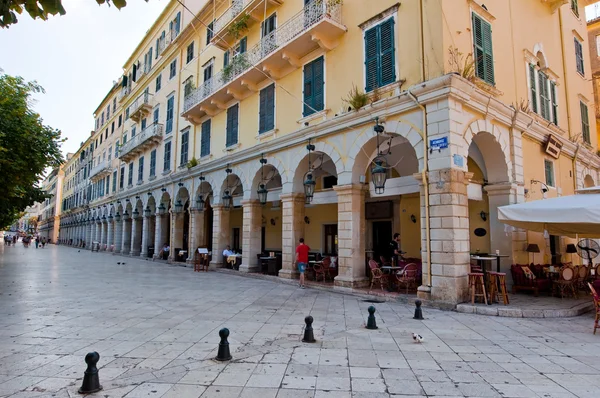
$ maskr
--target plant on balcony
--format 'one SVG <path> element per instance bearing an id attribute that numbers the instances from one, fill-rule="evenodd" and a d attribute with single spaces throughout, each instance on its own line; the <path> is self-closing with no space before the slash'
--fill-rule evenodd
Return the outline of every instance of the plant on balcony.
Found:
<path id="1" fill-rule="evenodd" d="M 247 13 L 241 16 L 239 20 L 231 24 L 228 30 L 228 34 L 232 36 L 236 42 L 248 28 L 248 22 L 251 16 Z"/>
<path id="2" fill-rule="evenodd" d="M 336 5 L 341 5 L 343 4 L 343 0 L 327 0 L 327 6 L 329 7 L 338 6 Z"/>
<path id="3" fill-rule="evenodd" d="M 192 157 L 188 162 L 186 165 L 189 171 L 190 168 L 191 169 L 199 164 L 198 160 L 194 157 Z"/>
<path id="4" fill-rule="evenodd" d="M 451 69 L 450 71 L 458 74 L 462 77 L 470 81 L 475 81 L 475 61 L 473 58 L 472 54 L 464 55 L 458 48 L 450 46 L 448 50 L 449 56 L 448 62 Z"/>
<path id="5" fill-rule="evenodd" d="M 228 65 L 223 68 L 222 73 L 222 82 L 228 82 L 234 77 L 235 71 L 240 71 L 245 70 L 251 66 L 250 62 L 246 58 L 243 54 L 241 54 L 234 57 Z"/>
<path id="6" fill-rule="evenodd" d="M 357 111 L 361 108 L 368 104 L 369 100 L 369 96 L 365 93 L 359 90 L 353 83 L 352 88 L 349 92 L 347 97 L 342 100 L 350 106 L 353 110 Z"/>

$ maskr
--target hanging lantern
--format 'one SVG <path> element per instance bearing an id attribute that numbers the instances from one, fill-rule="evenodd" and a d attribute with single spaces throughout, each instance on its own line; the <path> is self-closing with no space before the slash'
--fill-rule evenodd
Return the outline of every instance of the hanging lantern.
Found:
<path id="1" fill-rule="evenodd" d="M 145 216 L 148 217 L 151 215 L 151 210 L 149 206 L 148 205 L 144 211 Z"/>
<path id="2" fill-rule="evenodd" d="M 183 205 L 180 199 L 178 199 L 174 206 L 175 206 L 175 211 L 177 212 L 181 212 L 183 208 Z"/>
<path id="3" fill-rule="evenodd" d="M 109 215 L 108 218 L 108 222 L 112 222 L 114 217 L 111 215 Z"/>
<path id="4" fill-rule="evenodd" d="M 132 213 L 133 218 L 138 218 L 140 213 L 139 212 L 136 207 Z"/>
<path id="5" fill-rule="evenodd" d="M 127 210 L 125 210 L 123 214 L 123 220 L 128 220 L 129 218 L 129 214 Z"/>
<path id="6" fill-rule="evenodd" d="M 305 197 L 305 203 L 309 205 L 312 201 L 314 194 L 316 183 L 316 182 L 313 178 L 312 172 L 308 172 L 305 177 L 304 185 Z"/>
<path id="7" fill-rule="evenodd" d="M 196 203 L 196 209 L 199 211 L 204 211 L 205 204 L 202 193 L 197 196 Z"/>
<path id="8" fill-rule="evenodd" d="M 115 217 L 114 217 L 116 222 L 120 222 L 121 220 L 121 216 L 119 212 L 116 212 Z"/>
<path id="9" fill-rule="evenodd" d="M 224 194 L 222 198 L 224 207 L 229 210 L 232 206 L 233 198 L 229 190 L 225 190 Z"/>
<path id="10" fill-rule="evenodd" d="M 387 177 L 387 171 L 383 164 L 383 160 L 379 159 L 374 161 L 374 164 L 371 170 L 371 175 L 372 179 L 375 189 L 375 194 L 383 194 L 385 189 L 385 185 Z"/>
<path id="11" fill-rule="evenodd" d="M 267 200 L 268 191 L 264 182 L 264 166 L 267 162 L 267 160 L 261 154 L 260 164 L 261 162 L 261 181 L 258 188 L 257 192 L 259 200 L 259 201 L 262 205 L 266 204 Z"/>
<path id="12" fill-rule="evenodd" d="M 158 211 L 160 215 L 162 215 L 166 213 L 166 206 L 165 208 L 164 203 L 161 202 L 158 208 Z"/>

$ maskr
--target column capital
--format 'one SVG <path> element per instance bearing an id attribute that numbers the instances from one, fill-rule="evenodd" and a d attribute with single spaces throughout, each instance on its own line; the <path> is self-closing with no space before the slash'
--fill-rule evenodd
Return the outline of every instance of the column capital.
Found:
<path id="1" fill-rule="evenodd" d="M 258 207 L 262 206 L 262 205 L 259 200 L 253 199 L 248 199 L 250 200 L 245 200 L 241 201 L 242 206 L 245 207 Z"/>
<path id="2" fill-rule="evenodd" d="M 365 184 L 349 184 L 345 185 L 337 185 L 333 186 L 334 192 L 335 190 L 338 195 L 341 194 L 362 193 L 366 192 L 368 186 Z"/>
<path id="3" fill-rule="evenodd" d="M 503 182 L 505 183 L 492 184 L 484 186 L 483 188 L 488 194 L 488 196 L 503 195 L 509 194 L 517 191 L 517 184 L 507 182 Z"/>
<path id="4" fill-rule="evenodd" d="M 214 204 L 213 206 L 212 204 L 212 209 L 215 210 L 224 210 L 225 206 L 222 204 Z"/>
<path id="5" fill-rule="evenodd" d="M 301 193 L 288 193 L 286 194 L 281 194 L 279 199 L 283 202 L 284 201 L 300 201 L 304 202 L 305 200 L 305 195 Z"/>

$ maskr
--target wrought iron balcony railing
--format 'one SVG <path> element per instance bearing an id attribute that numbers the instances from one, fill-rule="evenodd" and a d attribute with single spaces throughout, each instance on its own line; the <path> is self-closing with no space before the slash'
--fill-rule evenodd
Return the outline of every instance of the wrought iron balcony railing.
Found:
<path id="1" fill-rule="evenodd" d="M 119 152 L 119 158 L 125 161 L 128 161 L 137 155 L 136 154 L 144 151 L 147 146 L 153 145 L 161 141 L 163 137 L 163 124 L 156 123 L 149 126 L 137 135 L 132 138 L 120 147 Z"/>

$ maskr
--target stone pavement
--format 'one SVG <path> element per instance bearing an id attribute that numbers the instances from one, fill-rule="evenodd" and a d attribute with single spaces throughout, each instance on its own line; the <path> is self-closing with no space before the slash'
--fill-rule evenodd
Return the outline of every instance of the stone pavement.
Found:
<path id="1" fill-rule="evenodd" d="M 105 390 L 92 396 L 137 398 L 146 397 L 180 398 L 197 397 L 333 397 L 454 396 L 477 397 L 599 397 L 600 385 L 600 335 L 592 335 L 592 314 L 566 319 L 523 319 L 494 317 L 424 309 L 425 321 L 412 320 L 413 307 L 391 302 L 376 304 L 378 331 L 364 329 L 369 304 L 357 297 L 220 273 L 194 273 L 187 268 L 51 245 L 45 249 L 25 248 L 20 245 L 0 248 L 0 397 L 76 397 L 85 368 L 84 355 L 93 350 L 100 352 L 100 378 Z M 215 362 L 220 327 L 229 327 L 233 361 L 226 363 Z M 316 344 L 302 344 L 303 320 L 308 313 L 314 317 Z M 423 344 L 413 343 L 412 332 L 423 335 Z"/>

